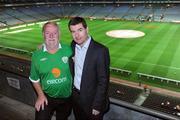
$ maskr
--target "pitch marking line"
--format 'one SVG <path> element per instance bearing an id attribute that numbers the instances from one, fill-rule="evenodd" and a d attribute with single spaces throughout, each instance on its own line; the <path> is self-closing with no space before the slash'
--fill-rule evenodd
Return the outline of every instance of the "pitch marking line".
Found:
<path id="1" fill-rule="evenodd" d="M 9 32 L 3 33 L 6 34 L 11 34 L 23 32 L 32 30 L 32 28 L 28 28 L 30 29 L 25 29 L 17 30 Z"/>

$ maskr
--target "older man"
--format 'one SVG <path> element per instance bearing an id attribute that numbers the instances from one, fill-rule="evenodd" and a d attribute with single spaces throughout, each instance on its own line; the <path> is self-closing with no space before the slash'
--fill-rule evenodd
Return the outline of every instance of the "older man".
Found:
<path id="1" fill-rule="evenodd" d="M 67 120 L 68 117 L 71 111 L 71 105 L 70 101 L 72 90 L 72 80 L 69 68 L 68 59 L 72 52 L 70 47 L 59 43 L 60 32 L 57 24 L 52 22 L 46 22 L 48 23 L 44 24 L 43 29 L 44 43 L 42 49 L 40 49 L 34 52 L 32 58 L 30 77 L 29 77 L 32 82 L 36 92 L 37 92 L 37 99 L 35 104 L 36 114 L 36 120 L 50 120 L 55 110 L 56 112 L 56 119 L 59 120 Z"/>

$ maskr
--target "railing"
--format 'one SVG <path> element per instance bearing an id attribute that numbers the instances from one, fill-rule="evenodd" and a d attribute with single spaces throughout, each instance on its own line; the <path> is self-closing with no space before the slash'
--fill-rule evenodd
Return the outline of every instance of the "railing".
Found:
<path id="1" fill-rule="evenodd" d="M 152 78 L 154 81 L 154 79 L 158 79 L 162 81 L 160 82 L 166 81 L 167 83 L 172 82 L 173 82 L 177 85 L 179 85 L 180 83 L 180 81 L 178 80 L 171 79 L 157 76 L 147 74 L 141 73 L 137 73 L 138 77 L 147 77 L 148 79 Z"/>
<path id="2" fill-rule="evenodd" d="M 118 73 L 124 74 L 124 73 L 128 75 L 128 76 L 132 74 L 132 71 L 127 70 L 118 68 L 110 67 L 110 71 Z"/>
<path id="3" fill-rule="evenodd" d="M 132 110 L 142 113 L 152 116 L 165 120 L 179 120 L 180 118 L 179 118 L 175 116 L 171 115 L 158 111 L 150 109 L 140 106 L 139 106 L 125 102 L 125 101 L 118 100 L 113 98 L 110 98 L 111 104 L 118 105 L 116 106 L 121 106 L 126 108 Z"/>
<path id="4" fill-rule="evenodd" d="M 32 52 L 25 50 L 11 47 L 1 46 L 0 45 L 0 49 L 4 49 L 8 51 L 22 54 L 26 54 L 31 56 L 32 54 Z"/>

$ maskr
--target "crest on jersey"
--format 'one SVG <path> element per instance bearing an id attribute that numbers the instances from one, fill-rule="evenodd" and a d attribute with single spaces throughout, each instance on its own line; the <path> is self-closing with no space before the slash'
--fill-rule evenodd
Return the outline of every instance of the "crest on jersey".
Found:
<path id="1" fill-rule="evenodd" d="M 63 58 L 62 56 L 62 61 L 66 64 L 68 62 L 68 58 L 69 57 L 65 56 Z"/>

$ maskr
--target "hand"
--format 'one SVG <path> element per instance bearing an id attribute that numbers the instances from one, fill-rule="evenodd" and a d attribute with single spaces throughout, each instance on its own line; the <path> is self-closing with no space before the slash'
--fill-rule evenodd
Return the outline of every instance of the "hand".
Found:
<path id="1" fill-rule="evenodd" d="M 44 105 L 48 105 L 48 103 L 47 99 L 45 95 L 41 95 L 43 96 L 38 96 L 37 101 L 36 99 L 35 107 L 37 111 L 40 111 L 41 107 L 43 111 L 44 109 Z"/>
<path id="2" fill-rule="evenodd" d="M 92 112 L 93 115 L 97 115 L 100 114 L 100 111 L 93 109 Z"/>

